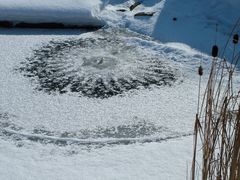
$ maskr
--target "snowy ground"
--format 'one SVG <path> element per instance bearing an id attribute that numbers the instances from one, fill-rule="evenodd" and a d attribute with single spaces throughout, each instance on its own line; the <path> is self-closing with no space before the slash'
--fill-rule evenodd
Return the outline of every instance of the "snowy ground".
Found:
<path id="1" fill-rule="evenodd" d="M 146 1 L 131 12 L 128 8 L 134 1 L 111 0 L 98 17 L 108 25 L 102 30 L 94 31 L 78 30 L 0 29 L 0 69 L 0 179 L 165 179 L 179 180 L 186 179 L 191 162 L 192 142 L 192 132 L 197 102 L 198 78 L 196 70 L 201 60 L 204 68 L 203 87 L 206 82 L 207 72 L 211 63 L 211 58 L 205 54 L 208 50 L 204 44 L 205 40 L 211 46 L 209 39 L 215 28 L 207 24 L 208 14 L 201 11 L 207 11 L 204 5 L 205 1 L 201 4 L 196 1 L 187 1 L 180 4 L 173 0 L 160 1 L 154 0 Z M 213 11 L 220 16 L 215 20 L 225 22 L 224 28 L 219 28 L 218 41 L 224 42 L 227 36 L 225 32 L 234 21 L 228 22 L 220 14 L 222 6 L 220 11 Z M 156 12 L 153 17 L 134 17 L 134 13 L 143 11 Z M 176 22 L 171 21 L 173 16 L 179 17 Z M 232 47 L 228 46 L 229 55 L 232 51 Z M 127 12 L 115 11 L 121 8 Z M 194 12 L 196 16 L 190 16 Z M 141 34 L 152 35 L 150 37 Z M 196 37 L 197 32 L 201 34 Z M 180 8 L 182 12 L 176 9 Z"/>
<path id="2" fill-rule="evenodd" d="M 1 160 L 0 175 L 1 179 L 43 179 L 50 180 L 55 179 L 62 180 L 67 179 L 71 180 L 80 179 L 94 179 L 101 180 L 124 179 L 134 180 L 143 179 L 161 179 L 166 180 L 184 179 L 186 176 L 187 167 L 189 167 L 191 159 L 191 148 L 185 144 L 192 144 L 192 137 L 188 137 L 188 138 L 165 141 L 161 143 L 156 143 L 127 145 L 122 145 L 111 147 L 104 147 L 100 149 L 83 150 L 79 153 L 75 154 L 75 151 L 79 151 L 78 147 L 73 148 L 65 148 L 48 145 L 43 147 L 37 144 L 27 146 L 23 148 L 20 148 L 1 140 L 0 147 L 0 156 Z"/>

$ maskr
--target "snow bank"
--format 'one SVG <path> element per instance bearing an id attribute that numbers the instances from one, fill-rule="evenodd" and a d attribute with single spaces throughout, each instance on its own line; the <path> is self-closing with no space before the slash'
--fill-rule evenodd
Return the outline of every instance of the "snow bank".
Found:
<path id="1" fill-rule="evenodd" d="M 208 53 L 211 51 L 211 47 L 215 41 L 215 37 L 217 37 L 216 42 L 220 46 L 220 51 L 222 50 L 234 25 L 239 17 L 239 13 L 240 1 L 234 0 L 229 1 L 223 0 L 218 1 L 214 0 L 209 1 L 185 0 L 180 1 L 176 0 L 168 0 L 164 2 L 164 6 L 157 19 L 157 21 L 154 27 L 154 31 L 151 35 L 155 38 L 165 42 L 181 42 L 189 45 L 194 48 L 198 49 L 204 52 Z M 228 54 L 232 55 L 231 49 L 233 48 L 230 47 Z M 216 33 L 216 24 L 218 24 L 218 33 Z M 174 17 L 178 19 L 174 21 Z M 238 28 L 236 31 L 240 30 Z"/>
<path id="2" fill-rule="evenodd" d="M 164 0 L 160 1 L 156 0 L 139 0 L 142 4 L 138 6 L 131 12 L 128 8 L 135 2 L 132 0 L 110 0 L 109 5 L 105 8 L 106 10 L 102 14 L 110 26 L 117 26 L 127 28 L 137 32 L 149 35 L 155 39 L 159 40 L 162 42 L 178 42 L 186 44 L 194 48 L 209 54 L 212 46 L 215 42 L 215 36 L 216 38 L 216 42 L 221 52 L 222 52 L 232 29 L 240 16 L 239 12 L 240 8 L 240 0 L 205 0 L 201 1 L 195 0 Z M 140 12 L 156 12 L 152 17 L 135 17 L 134 15 Z M 231 43 L 225 52 L 225 56 L 230 59 L 231 57 L 233 48 Z M 116 12 L 120 9 L 124 9 L 124 12 Z M 239 32 L 240 28 L 238 27 L 234 33 Z M 216 34 L 216 24 L 218 24 L 218 31 Z M 118 2 L 125 2 L 122 4 L 118 4 Z"/>
<path id="3" fill-rule="evenodd" d="M 37 0 L 33 1 L 29 0 L 17 0 L 19 1 L 11 0 L 0 0 L 0 21 L 8 21 L 16 23 L 22 22 L 29 23 L 62 23 L 67 25 L 90 26 L 102 26 L 104 23 L 98 16 L 104 3 L 100 0 L 83 1 L 81 0 L 60 0 L 56 1 L 44 0 Z"/>

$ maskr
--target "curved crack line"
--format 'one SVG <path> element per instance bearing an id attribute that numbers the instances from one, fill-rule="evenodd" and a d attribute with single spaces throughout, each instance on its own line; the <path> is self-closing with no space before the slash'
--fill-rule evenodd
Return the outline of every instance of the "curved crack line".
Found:
<path id="1" fill-rule="evenodd" d="M 9 130 L 1 128 L 1 130 L 0 130 L 4 136 L 6 136 L 10 137 L 14 136 L 18 138 L 18 140 L 22 138 L 22 139 L 26 139 L 35 142 L 39 142 L 45 144 L 54 144 L 63 146 L 70 145 L 115 145 L 120 144 L 127 145 L 137 143 L 146 143 L 159 142 L 166 141 L 171 139 L 175 139 L 192 135 L 192 133 L 181 134 L 166 136 L 168 137 L 152 137 L 132 138 L 110 138 L 90 139 L 86 139 L 68 138 L 52 137 L 54 136 L 37 135 L 24 133 L 20 133 L 12 130 Z"/>

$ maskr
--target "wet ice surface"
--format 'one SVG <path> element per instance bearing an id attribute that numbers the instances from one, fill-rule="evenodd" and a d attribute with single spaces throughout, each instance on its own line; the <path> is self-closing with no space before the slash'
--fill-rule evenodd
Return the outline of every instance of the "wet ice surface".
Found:
<path id="1" fill-rule="evenodd" d="M 105 29 L 94 32 L 92 37 L 86 37 L 56 41 L 52 41 L 45 45 L 39 49 L 35 50 L 33 55 L 27 61 L 22 63 L 20 70 L 27 77 L 29 77 L 37 83 L 37 90 L 41 90 L 48 93 L 59 93 L 61 94 L 71 92 L 77 93 L 81 96 L 85 96 L 93 98 L 106 98 L 123 93 L 124 92 L 141 88 L 149 88 L 154 85 L 160 86 L 171 85 L 178 79 L 178 73 L 177 69 L 168 64 L 164 58 L 146 47 L 130 45 L 127 41 L 128 36 L 132 38 L 141 36 L 122 30 L 112 30 Z"/>

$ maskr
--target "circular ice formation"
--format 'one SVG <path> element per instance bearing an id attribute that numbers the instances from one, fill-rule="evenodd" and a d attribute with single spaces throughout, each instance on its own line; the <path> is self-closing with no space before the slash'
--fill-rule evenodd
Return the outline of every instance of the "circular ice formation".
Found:
<path id="1" fill-rule="evenodd" d="M 82 96 L 86 96 L 92 98 L 105 98 L 124 93 L 124 92 L 142 87 L 147 88 L 153 85 L 161 86 L 162 85 L 170 85 L 177 79 L 176 74 L 176 70 L 167 64 L 162 57 L 158 56 L 157 53 L 150 53 L 148 48 L 143 46 L 136 46 L 128 43 L 129 38 L 135 36 L 125 32 L 121 32 L 104 30 L 100 30 L 93 33 L 88 36 L 77 39 L 71 39 L 60 41 L 53 41 L 39 49 L 34 51 L 34 55 L 32 57 L 28 58 L 21 69 L 25 75 L 35 80 L 38 84 L 37 89 L 50 93 L 56 92 L 63 93 L 71 92 L 78 93 Z"/>

